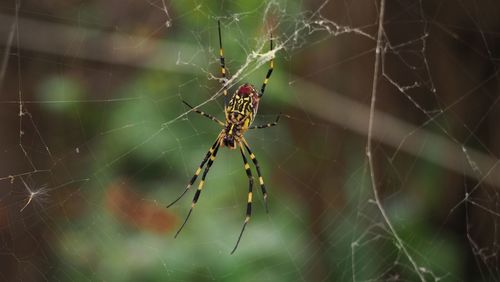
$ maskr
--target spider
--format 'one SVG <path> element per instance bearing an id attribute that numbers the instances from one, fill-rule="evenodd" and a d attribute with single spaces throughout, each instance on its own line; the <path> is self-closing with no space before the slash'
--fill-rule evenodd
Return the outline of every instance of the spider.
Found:
<path id="1" fill-rule="evenodd" d="M 232 254 L 236 251 L 248 222 L 250 221 L 252 211 L 253 179 L 252 173 L 244 150 L 246 150 L 255 167 L 263 196 L 266 212 L 268 212 L 267 200 L 268 196 L 257 159 L 243 135 L 249 129 L 258 129 L 271 127 L 277 125 L 281 115 L 280 113 L 274 122 L 262 125 L 251 126 L 257 113 L 259 102 L 263 95 L 269 79 L 273 71 L 274 65 L 274 57 L 271 58 L 269 68 L 259 93 L 253 85 L 246 83 L 240 86 L 228 102 L 227 82 L 228 81 L 222 44 L 220 21 L 218 21 L 218 27 L 220 66 L 222 78 L 224 101 L 225 123 L 211 115 L 200 111 L 186 102 L 183 101 L 191 110 L 219 124 L 223 128 L 217 137 L 215 142 L 210 148 L 185 189 L 177 199 L 166 207 L 170 207 L 183 197 L 194 183 L 202 170 L 203 166 L 206 164 L 202 177 L 192 201 L 191 207 L 183 223 L 175 235 L 176 238 L 187 222 L 198 200 L 204 185 L 206 177 L 212 165 L 216 158 L 219 148 L 225 146 L 232 150 L 238 148 L 241 154 L 249 183 L 247 202 L 246 216 L 240 233 L 234 248 L 231 253 Z M 270 43 L 270 50 L 273 51 L 273 43 L 271 34 Z"/>

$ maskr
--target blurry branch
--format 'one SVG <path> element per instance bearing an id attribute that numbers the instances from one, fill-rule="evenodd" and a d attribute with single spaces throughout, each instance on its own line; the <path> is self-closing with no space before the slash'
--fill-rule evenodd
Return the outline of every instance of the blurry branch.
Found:
<path id="1" fill-rule="evenodd" d="M 375 110 L 372 138 L 392 147 L 450 170 L 460 174 L 465 175 L 482 183 L 483 182 L 500 187 L 500 169 L 498 168 L 499 160 L 479 151 L 453 142 L 443 136 L 401 120 L 384 112 Z M 295 106 L 300 106 L 304 110 L 319 117 L 349 129 L 361 135 L 367 135 L 370 108 L 335 92 L 317 85 L 296 78 L 297 93 L 307 93 L 307 97 L 299 101 L 289 100 Z"/>
<path id="2" fill-rule="evenodd" d="M 80 27 L 75 27 L 20 18 L 18 22 L 21 49 L 112 64 L 119 64 L 128 66 L 194 74 L 199 72 L 199 68 L 189 66 L 189 63 L 180 63 L 179 56 L 188 55 L 183 61 L 195 60 L 200 49 L 189 45 L 176 43 L 171 40 L 160 41 L 155 39 L 107 32 Z M 499 160 L 481 152 L 456 143 L 446 137 L 408 123 L 386 113 L 375 110 L 373 124 L 372 138 L 396 149 L 433 163 L 449 170 L 476 180 L 480 183 L 485 183 L 500 187 L 500 177 Z M 345 96 L 292 75 L 286 75 L 292 82 L 297 93 L 307 93 L 307 96 L 297 96 L 292 99 L 281 99 L 282 102 L 294 107 L 302 109 L 313 115 L 364 136 L 367 135 L 370 108 Z M 9 15 L 0 14 L 0 32 L 9 32 L 4 28 L 11 25 L 15 18 Z M 5 34 L 0 34 L 0 38 L 5 38 Z M 9 42 L 0 42 L 5 46 Z M 193 65 L 199 65 L 197 61 Z"/>
<path id="3" fill-rule="evenodd" d="M 5 48 L 1 63 L 0 70 L 0 95 L 2 88 L 4 79 L 9 60 L 9 55 L 16 31 L 18 23 L 18 16 L 17 16 L 19 11 L 20 3 L 19 1 L 16 1 L 15 11 L 15 15 L 16 16 L 12 17 L 10 28 L 5 46 Z M 2 26 L 8 26 L 7 23 L 2 23 Z"/>
<path id="4" fill-rule="evenodd" d="M 71 26 L 23 18 L 18 18 L 19 41 L 22 49 L 56 55 L 121 65 L 179 72 L 194 72 L 179 66 L 181 52 L 185 54 L 190 54 L 195 57 L 200 48 L 194 48 L 190 45 L 176 43 L 172 41 L 159 41 L 154 38 L 149 38 L 103 31 L 77 26 Z M 0 38 L 5 38 L 3 33 L 8 31 L 4 28 L 17 21 L 13 15 L 0 14 Z M 162 51 L 165 56 L 156 56 Z M 5 42 L 1 42 L 4 47 L 8 47 Z M 187 62 L 191 58 L 184 58 Z"/>
<path id="5" fill-rule="evenodd" d="M 447 169 L 483 182 L 500 187 L 500 171 L 498 167 L 499 160 L 479 151 L 453 142 L 443 136 L 413 125 L 381 111 L 375 111 L 373 126 L 373 138 L 396 149 L 426 160 Z M 303 109 L 318 116 L 362 135 L 366 135 L 369 116 L 369 107 L 345 97 L 339 94 L 312 83 L 302 82 L 297 78 L 298 93 L 308 93 L 309 98 L 314 95 L 314 99 L 300 99 L 300 104 Z"/>

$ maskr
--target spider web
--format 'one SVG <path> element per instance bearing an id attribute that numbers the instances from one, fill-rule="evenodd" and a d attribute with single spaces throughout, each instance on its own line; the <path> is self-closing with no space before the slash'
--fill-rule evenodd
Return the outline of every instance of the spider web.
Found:
<path id="1" fill-rule="evenodd" d="M 56 3 L 18 0 L 0 4 L 2 55 L 0 63 L 0 277 L 4 280 L 45 280 L 176 281 L 180 280 L 309 281 L 499 281 L 498 242 L 498 221 L 500 214 L 498 155 L 498 80 L 499 4 L 492 1 L 317 1 L 223 2 L 210 4 L 194 1 L 96 1 Z M 254 212 L 236 254 L 230 255 L 245 216 L 247 181 L 239 153 L 221 148 L 190 221 L 176 240 L 173 236 L 187 214 L 193 193 L 189 193 L 172 208 L 165 208 L 183 189 L 221 129 L 218 125 L 183 106 L 182 99 L 222 119 L 223 102 L 219 71 L 217 20 L 221 20 L 230 94 L 245 81 L 260 87 L 271 57 L 276 57 L 276 66 L 261 103 L 255 125 L 271 122 L 282 112 L 279 126 L 245 133 L 260 164 L 270 195 L 270 212 L 266 215 L 258 186 L 254 188 Z M 276 45 L 274 51 L 267 50 L 271 33 Z"/>

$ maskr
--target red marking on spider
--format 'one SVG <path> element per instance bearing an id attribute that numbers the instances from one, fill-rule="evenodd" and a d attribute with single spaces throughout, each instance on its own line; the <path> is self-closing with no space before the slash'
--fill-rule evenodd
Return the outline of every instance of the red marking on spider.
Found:
<path id="1" fill-rule="evenodd" d="M 256 92 L 255 88 L 251 85 L 246 83 L 239 87 L 238 92 L 238 94 L 247 95 L 254 93 L 256 93 Z"/>

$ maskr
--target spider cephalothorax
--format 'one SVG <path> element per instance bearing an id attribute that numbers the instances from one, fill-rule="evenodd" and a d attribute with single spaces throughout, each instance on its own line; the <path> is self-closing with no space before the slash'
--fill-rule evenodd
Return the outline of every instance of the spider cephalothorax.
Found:
<path id="1" fill-rule="evenodd" d="M 263 194 L 265 206 L 267 212 L 267 193 L 258 162 L 243 134 L 249 129 L 267 128 L 277 125 L 280 116 L 278 116 L 275 122 L 256 126 L 251 126 L 257 113 L 259 102 L 264 93 L 265 89 L 274 67 L 273 63 L 274 57 L 270 59 L 270 66 L 259 93 L 253 85 L 246 83 L 240 86 L 228 102 L 228 93 L 227 84 L 228 80 L 226 76 L 227 72 L 224 59 L 220 29 L 220 21 L 218 24 L 220 51 L 220 63 L 223 86 L 225 121 L 224 123 L 215 117 L 198 110 L 185 102 L 183 102 L 194 111 L 214 121 L 223 127 L 211 148 L 209 150 L 182 194 L 173 202 L 169 206 L 177 202 L 190 188 L 196 180 L 206 163 L 202 177 L 194 197 L 187 217 L 175 236 L 177 236 L 188 220 L 198 200 L 204 185 L 206 177 L 211 166 L 216 158 L 219 148 L 225 146 L 231 149 L 235 149 L 239 147 L 241 155 L 243 159 L 245 171 L 249 180 L 249 187 L 247 201 L 246 217 L 241 231 L 235 246 L 231 254 L 236 250 L 246 226 L 250 219 L 252 210 L 253 188 L 253 176 L 245 154 L 245 149 L 248 154 L 255 167 L 257 173 L 260 186 Z M 273 50 L 273 42 L 271 37 L 270 44 L 270 49 Z"/>

